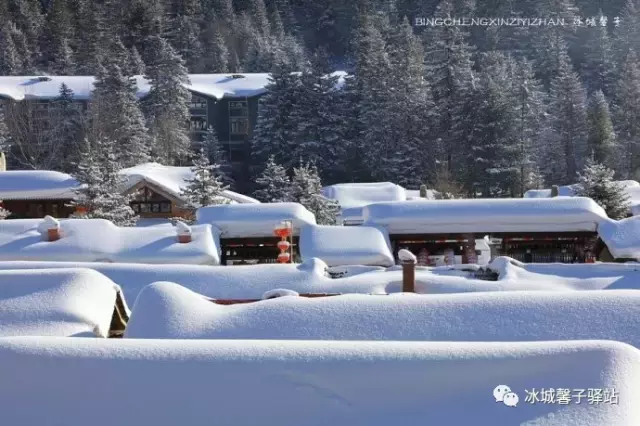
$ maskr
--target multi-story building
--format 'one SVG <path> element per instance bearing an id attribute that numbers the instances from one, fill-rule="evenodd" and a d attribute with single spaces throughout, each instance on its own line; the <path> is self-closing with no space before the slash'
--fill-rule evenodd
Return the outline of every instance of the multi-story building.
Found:
<path id="1" fill-rule="evenodd" d="M 233 167 L 235 178 L 241 190 L 248 175 L 249 155 L 250 149 L 249 142 L 257 118 L 259 97 L 265 93 L 269 78 L 269 74 L 195 74 L 189 76 L 191 82 L 186 87 L 192 92 L 192 98 L 189 106 L 191 115 L 190 124 L 191 135 L 194 140 L 201 140 L 210 125 L 216 129 L 218 136 Z M 20 115 L 25 118 L 19 127 L 21 132 L 30 133 L 29 137 L 37 145 L 40 136 L 51 128 L 52 119 L 55 115 L 52 102 L 59 97 L 60 86 L 64 83 L 74 92 L 74 101 L 80 110 L 86 110 L 90 101 L 94 78 L 89 76 L 0 76 L 0 111 L 7 110 L 10 103 L 29 113 Z M 150 85 L 142 76 L 136 76 L 139 99 L 145 98 L 149 91 Z"/>

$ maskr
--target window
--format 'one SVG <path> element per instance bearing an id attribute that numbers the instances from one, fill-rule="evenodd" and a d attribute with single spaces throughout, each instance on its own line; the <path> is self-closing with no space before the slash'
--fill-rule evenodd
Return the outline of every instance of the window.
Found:
<path id="1" fill-rule="evenodd" d="M 248 117 L 248 103 L 245 101 L 230 101 L 229 104 L 229 117 Z"/>
<path id="2" fill-rule="evenodd" d="M 207 107 L 207 99 L 199 96 L 193 95 L 192 96 L 189 106 L 190 109 L 206 109 Z"/>
<path id="3" fill-rule="evenodd" d="M 141 203 L 140 206 L 140 211 L 143 213 L 148 213 L 150 210 L 150 205 L 147 203 Z"/>
<path id="4" fill-rule="evenodd" d="M 248 134 L 248 120 L 245 118 L 231 118 L 230 121 L 230 133 L 233 134 L 244 134 L 244 135 Z"/>
<path id="5" fill-rule="evenodd" d="M 206 120 L 203 119 L 193 118 L 193 116 L 190 122 L 190 130 L 195 131 L 206 131 L 207 129 L 207 124 Z"/>
<path id="6" fill-rule="evenodd" d="M 162 213 L 170 213 L 171 211 L 171 203 L 161 203 L 160 205 L 160 209 Z"/>

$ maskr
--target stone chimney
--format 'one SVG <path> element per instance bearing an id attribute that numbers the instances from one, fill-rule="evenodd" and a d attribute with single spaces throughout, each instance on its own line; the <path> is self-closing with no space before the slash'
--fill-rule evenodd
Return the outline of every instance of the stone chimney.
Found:
<path id="1" fill-rule="evenodd" d="M 422 184 L 420 187 L 420 194 L 419 192 L 420 198 L 427 198 L 427 188 L 425 184 Z"/>

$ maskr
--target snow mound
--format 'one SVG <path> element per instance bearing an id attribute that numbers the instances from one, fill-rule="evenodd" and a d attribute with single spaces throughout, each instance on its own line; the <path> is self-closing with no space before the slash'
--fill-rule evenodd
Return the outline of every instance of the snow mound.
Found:
<path id="1" fill-rule="evenodd" d="M 111 426 L 115 424 L 169 426 L 188 423 L 193 426 L 211 426 L 213 414 L 217 426 L 253 426 L 265 423 L 284 426 L 346 426 L 515 424 L 600 426 L 604 425 L 631 426 L 640 424 L 640 415 L 636 404 L 640 391 L 636 385 L 640 377 L 640 353 L 630 346 L 615 342 L 498 343 L 340 342 L 198 341 L 160 341 L 45 338 L 0 338 L 0 406 L 5 424 L 35 425 L 60 424 L 67 426 Z M 543 388 L 586 389 L 615 389 L 618 403 L 574 404 L 525 404 L 526 391 Z M 495 402 L 492 392 L 497 385 L 507 385 L 521 397 L 517 410 Z"/>
<path id="2" fill-rule="evenodd" d="M 320 258 L 330 266 L 356 265 L 391 266 L 395 263 L 390 247 L 389 237 L 386 231 L 374 227 L 356 226 L 351 227 L 331 226 L 311 226 L 302 227 L 300 238 L 300 251 L 303 259 Z"/>
<path id="3" fill-rule="evenodd" d="M 266 300 L 276 298 L 289 296 L 293 296 L 296 297 L 300 295 L 296 292 L 291 290 L 285 289 L 274 289 L 276 290 L 271 290 L 264 293 L 262 297 L 263 300 Z"/>
<path id="4" fill-rule="evenodd" d="M 399 259 L 403 262 L 416 264 L 417 262 L 417 258 L 413 253 L 408 250 L 404 249 L 402 249 L 398 252 Z"/>
<path id="5" fill-rule="evenodd" d="M 192 230 L 190 226 L 189 226 L 183 222 L 179 221 L 177 221 L 176 226 L 176 231 L 178 235 L 190 235 L 192 234 Z"/>
<path id="6" fill-rule="evenodd" d="M 192 242 L 187 244 L 178 244 L 175 227 L 117 227 L 112 222 L 100 219 L 64 219 L 60 221 L 60 230 L 62 238 L 53 242 L 45 241 L 41 235 L 51 224 L 41 220 L 3 220 L 0 232 L 0 261 L 21 260 L 36 261 L 40 260 L 90 262 L 101 261 L 131 263 L 147 263 L 162 264 L 173 263 L 196 264 L 219 264 L 219 249 L 210 225 L 193 226 Z"/>
<path id="7" fill-rule="evenodd" d="M 640 348 L 640 291 L 631 290 L 568 292 L 502 292 L 444 295 L 348 295 L 319 298 L 287 298 L 230 306 L 216 305 L 197 294 L 176 284 L 164 282 L 154 284 L 144 289 L 136 301 L 125 335 L 129 338 L 172 339 L 264 339 L 287 340 L 367 340 L 446 341 L 504 341 L 599 340 L 614 340 L 624 342 Z"/>
<path id="8" fill-rule="evenodd" d="M 134 301 L 145 286 L 159 281 L 168 281 L 177 283 L 207 297 L 217 299 L 260 299 L 266 291 L 285 288 L 301 293 L 345 293 L 378 294 L 397 293 L 402 291 L 402 269 L 399 265 L 389 268 L 350 266 L 329 269 L 321 259 L 313 258 L 301 264 L 277 265 L 273 264 L 237 266 L 232 267 L 195 265 L 102 263 L 47 261 L 24 261 L 0 262 L 0 270 L 19 269 L 89 268 L 102 273 L 121 287 L 127 300 Z M 559 292 L 612 289 L 640 289 L 640 264 L 528 264 L 520 267 L 507 261 L 505 265 L 505 274 L 497 281 L 486 281 L 472 277 L 478 265 L 460 265 L 456 267 L 416 267 L 416 293 L 439 294 L 505 291 L 555 291 Z"/>
<path id="9" fill-rule="evenodd" d="M 600 223 L 598 231 L 600 237 L 607 246 L 615 259 L 640 259 L 640 217 L 633 216 L 619 221 L 609 220 L 604 220 Z"/>
<path id="10" fill-rule="evenodd" d="M 131 189 L 142 181 L 144 181 L 160 188 L 170 195 L 178 199 L 182 199 L 182 189 L 187 186 L 189 181 L 194 178 L 194 173 L 190 167 L 181 167 L 167 166 L 156 163 L 146 163 L 122 170 L 118 173 L 124 178 L 123 188 L 123 192 Z M 236 203 L 259 203 L 259 201 L 247 196 L 232 191 L 226 190 L 222 192 L 223 199 Z"/>
<path id="11" fill-rule="evenodd" d="M 22 200 L 29 199 L 75 199 L 77 195 L 76 191 L 80 188 L 80 184 L 70 175 L 54 171 L 36 170 L 17 170 L 15 171 L 0 171 L 0 200 L 9 200 L 18 199 Z"/>
<path id="12" fill-rule="evenodd" d="M 49 270 L 42 269 L 29 271 L 25 270 L 17 271 L 8 270 L 0 271 L 0 336 L 92 336 L 107 337 L 109 331 L 117 294 L 121 290 L 113 282 L 98 272 L 87 269 L 63 269 Z"/>
<path id="13" fill-rule="evenodd" d="M 390 234 L 421 233 L 441 234 L 446 233 L 482 232 L 486 233 L 513 232 L 550 232 L 554 231 L 577 232 L 586 231 L 595 232 L 599 222 L 607 217 L 605 211 L 591 199 L 579 197 L 556 197 L 547 199 L 464 199 L 460 200 L 414 201 L 372 204 L 364 208 L 365 225 L 385 226 Z"/>
<path id="14" fill-rule="evenodd" d="M 362 214 L 364 206 L 374 203 L 380 202 L 403 201 L 407 199 L 407 195 L 404 188 L 398 185 L 388 182 L 379 182 L 375 183 L 347 183 L 331 185 L 323 188 L 322 191 L 325 196 L 338 202 L 341 210 L 341 219 L 347 223 L 358 223 L 362 221 Z"/>
<path id="15" fill-rule="evenodd" d="M 211 224 L 221 231 L 221 238 L 258 238 L 273 237 L 274 228 L 287 219 L 292 221 L 294 235 L 299 235 L 301 228 L 306 225 L 316 225 L 315 216 L 300 204 L 296 203 L 264 203 L 260 204 L 242 204 L 209 206 L 198 209 L 196 213 L 197 224 Z"/>

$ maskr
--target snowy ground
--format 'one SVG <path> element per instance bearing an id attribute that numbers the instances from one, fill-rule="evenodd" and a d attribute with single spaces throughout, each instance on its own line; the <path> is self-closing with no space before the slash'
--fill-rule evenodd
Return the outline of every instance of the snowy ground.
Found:
<path id="1" fill-rule="evenodd" d="M 286 426 L 303 425 L 307 426 L 472 425 L 599 425 L 632 426 L 640 424 L 640 387 L 640 351 L 630 346 L 613 342 L 469 343 L 266 341 L 187 341 L 74 339 L 73 343 L 64 338 L 0 338 L 0 406 L 4 423 L 26 425 L 62 424 L 69 426 L 153 425 L 158 426 L 190 425 L 251 426 L 264 424 Z M 572 404 L 526 402 L 527 394 L 544 389 L 568 389 Z M 506 385 L 520 397 L 514 408 L 494 400 L 493 391 L 499 385 Z M 588 389 L 600 390 L 600 402 L 588 404 Z M 584 390 L 580 405 L 576 403 L 580 389 Z M 605 390 L 609 396 L 606 403 L 602 397 Z"/>
<path id="2" fill-rule="evenodd" d="M 192 265 L 160 265 L 60 262 L 0 262 L 0 270 L 18 269 L 72 268 L 77 267 L 93 269 L 103 274 L 121 287 L 126 300 L 131 306 L 144 287 L 158 281 L 173 282 L 211 298 L 224 299 L 260 299 L 266 291 L 282 288 L 290 289 L 302 293 L 373 293 L 377 294 L 398 293 L 402 288 L 402 272 L 400 267 L 382 268 L 360 266 L 332 268 L 333 271 L 347 272 L 343 278 L 331 279 L 326 273 L 327 265 L 316 258 L 299 265 L 208 266 Z M 416 290 L 420 293 L 431 294 L 500 291 L 561 291 L 615 289 L 640 289 L 640 264 L 561 264 L 525 265 L 507 258 L 498 258 L 491 264 L 500 274 L 499 281 L 487 281 L 473 278 L 471 272 L 463 270 L 463 264 L 456 267 L 418 267 L 416 271 Z M 473 264 L 465 267 L 473 269 Z"/>

